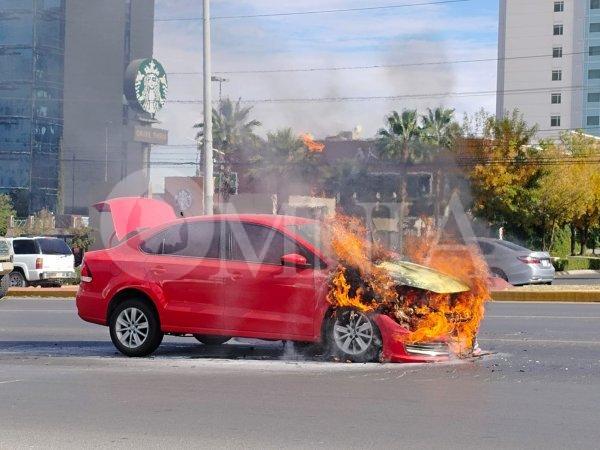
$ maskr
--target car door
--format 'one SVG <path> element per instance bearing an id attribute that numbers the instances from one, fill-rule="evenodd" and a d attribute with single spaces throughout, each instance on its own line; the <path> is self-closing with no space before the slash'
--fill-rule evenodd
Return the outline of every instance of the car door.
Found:
<path id="1" fill-rule="evenodd" d="M 170 331 L 218 333 L 223 329 L 224 283 L 223 269 L 221 257 L 222 237 L 222 223 L 215 221 L 183 221 L 170 227 L 142 244 L 142 248 L 148 255 L 146 261 L 149 277 L 162 293 L 164 303 L 163 328 Z"/>
<path id="2" fill-rule="evenodd" d="M 225 307 L 225 326 L 235 334 L 274 339 L 294 339 L 309 338 L 314 335 L 314 329 L 316 302 L 314 255 L 293 240 L 274 228 L 254 223 L 229 221 L 227 271 L 229 275 Z M 307 259 L 308 265 L 303 268 L 284 266 L 281 259 L 284 255 L 293 253 L 300 254 Z"/>

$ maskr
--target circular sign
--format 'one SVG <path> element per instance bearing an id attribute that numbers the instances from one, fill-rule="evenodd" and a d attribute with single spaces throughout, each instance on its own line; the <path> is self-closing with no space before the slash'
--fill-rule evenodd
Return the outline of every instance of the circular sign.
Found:
<path id="1" fill-rule="evenodd" d="M 190 191 L 186 189 L 182 189 L 176 194 L 175 199 L 176 203 L 180 210 L 181 211 L 185 211 L 189 209 L 192 205 L 192 195 Z"/>
<path id="2" fill-rule="evenodd" d="M 136 60 L 131 62 L 126 72 L 126 78 L 125 93 L 128 100 L 133 107 L 142 112 L 146 112 L 153 117 L 165 105 L 168 89 L 168 83 L 166 73 L 162 65 L 154 58 Z"/>

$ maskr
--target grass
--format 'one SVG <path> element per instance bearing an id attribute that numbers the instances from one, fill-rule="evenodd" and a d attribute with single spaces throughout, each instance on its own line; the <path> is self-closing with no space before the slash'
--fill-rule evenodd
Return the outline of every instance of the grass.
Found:
<path id="1" fill-rule="evenodd" d="M 600 258 L 595 257 L 570 256 L 565 258 L 558 258 L 553 261 L 554 266 L 557 271 L 580 270 L 600 270 Z"/>

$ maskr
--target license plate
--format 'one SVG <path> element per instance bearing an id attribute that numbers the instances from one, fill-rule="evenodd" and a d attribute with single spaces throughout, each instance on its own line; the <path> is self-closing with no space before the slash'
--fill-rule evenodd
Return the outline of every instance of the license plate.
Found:
<path id="1" fill-rule="evenodd" d="M 551 265 L 549 260 L 542 260 L 542 266 L 545 267 L 550 267 L 550 265 Z"/>

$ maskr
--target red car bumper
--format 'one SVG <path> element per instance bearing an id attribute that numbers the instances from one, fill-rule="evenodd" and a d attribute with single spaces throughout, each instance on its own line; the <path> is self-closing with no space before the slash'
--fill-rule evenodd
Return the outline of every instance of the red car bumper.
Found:
<path id="1" fill-rule="evenodd" d="M 411 362 L 415 363 L 448 361 L 450 358 L 450 354 L 447 345 L 443 343 L 432 343 L 414 344 L 410 345 L 405 343 L 409 330 L 401 326 L 388 316 L 382 315 L 376 315 L 374 319 L 380 331 L 383 343 L 383 348 L 382 357 L 384 361 L 391 362 Z"/>

